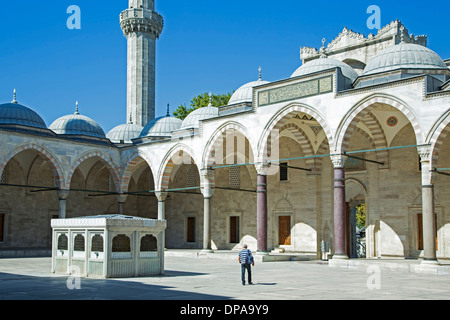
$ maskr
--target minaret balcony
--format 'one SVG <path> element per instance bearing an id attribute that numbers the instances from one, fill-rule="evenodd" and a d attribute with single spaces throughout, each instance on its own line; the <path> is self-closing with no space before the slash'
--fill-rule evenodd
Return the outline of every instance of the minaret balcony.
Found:
<path id="1" fill-rule="evenodd" d="M 120 21 L 121 27 L 125 35 L 127 35 L 130 33 L 139 32 L 152 33 L 158 38 L 162 31 L 164 24 L 162 16 L 155 12 L 147 9 L 137 8 L 131 8 L 123 11 L 120 15 Z"/>

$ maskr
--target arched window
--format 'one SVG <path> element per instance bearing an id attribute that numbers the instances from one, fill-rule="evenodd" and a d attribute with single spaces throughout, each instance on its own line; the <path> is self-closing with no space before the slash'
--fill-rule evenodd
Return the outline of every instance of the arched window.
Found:
<path id="1" fill-rule="evenodd" d="M 127 236 L 123 234 L 118 234 L 120 235 L 115 236 L 112 241 L 112 252 L 131 252 L 130 238 Z"/>
<path id="2" fill-rule="evenodd" d="M 94 252 L 103 252 L 103 239 L 102 235 L 98 234 L 95 234 L 92 238 L 91 247 L 91 251 Z"/>
<path id="3" fill-rule="evenodd" d="M 145 235 L 145 236 L 141 238 L 140 251 L 142 252 L 146 252 L 157 251 L 157 238 L 152 235 Z"/>
<path id="4" fill-rule="evenodd" d="M 57 250 L 68 250 L 68 238 L 66 234 L 61 234 L 60 236 L 59 234 L 57 245 Z"/>
<path id="5" fill-rule="evenodd" d="M 77 234 L 74 239 L 74 251 L 85 251 L 85 239 L 83 235 L 81 234 Z"/>

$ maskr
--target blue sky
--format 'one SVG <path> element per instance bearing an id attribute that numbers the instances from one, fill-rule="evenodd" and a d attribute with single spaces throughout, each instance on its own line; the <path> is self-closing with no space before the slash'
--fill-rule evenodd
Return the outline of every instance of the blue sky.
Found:
<path id="1" fill-rule="evenodd" d="M 205 92 L 222 93 L 231 92 L 247 82 L 256 80 L 261 65 L 264 80 L 273 81 L 289 77 L 300 65 L 299 50 L 301 46 L 320 47 L 322 38 L 326 38 L 329 44 L 345 27 L 365 35 L 377 32 L 367 28 L 367 8 L 372 4 L 381 8 L 381 27 L 396 19 L 401 20 L 410 33 L 428 35 L 428 47 L 437 52 L 444 59 L 450 58 L 450 42 L 448 36 L 448 15 L 450 4 L 446 1 L 343 1 L 258 0 L 156 0 L 156 11 L 164 17 L 165 27 L 157 44 L 156 89 L 156 116 L 166 115 L 166 103 L 170 103 L 172 112 L 180 104 L 188 104 L 193 96 Z M 0 25 L 0 103 L 11 102 L 13 89 L 17 88 L 18 101 L 38 112 L 48 125 L 61 116 L 75 112 L 75 101 L 79 101 L 80 113 L 90 117 L 98 122 L 106 133 L 115 126 L 126 122 L 126 40 L 119 26 L 119 13 L 128 7 L 128 0 L 55 0 L 27 1 L 2 1 Z M 65 24 L 70 15 L 66 11 L 71 4 L 81 8 L 81 30 L 69 30 Z"/>

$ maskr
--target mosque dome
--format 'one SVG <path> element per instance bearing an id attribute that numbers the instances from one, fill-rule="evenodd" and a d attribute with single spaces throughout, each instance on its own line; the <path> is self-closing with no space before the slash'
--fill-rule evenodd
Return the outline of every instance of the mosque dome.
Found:
<path id="1" fill-rule="evenodd" d="M 257 81 L 253 81 L 245 84 L 236 90 L 231 97 L 228 103 L 228 105 L 229 105 L 246 102 L 252 102 L 253 100 L 253 87 L 269 83 L 268 81 L 263 81 L 261 78 L 261 68 L 259 69 L 260 73 L 259 78 Z"/>
<path id="2" fill-rule="evenodd" d="M 173 131 L 177 130 L 182 126 L 183 121 L 177 118 L 171 117 L 168 113 L 166 116 L 156 118 L 148 123 L 141 131 L 139 137 L 170 137 Z"/>
<path id="3" fill-rule="evenodd" d="M 93 137 L 98 138 L 106 138 L 105 134 L 103 130 L 97 122 L 86 116 L 80 115 L 78 112 L 78 102 L 77 104 L 77 108 L 75 113 L 71 115 L 67 115 L 57 119 L 51 124 L 49 128 L 57 134 L 62 135 L 70 135 L 74 136 L 76 135 Z"/>
<path id="4" fill-rule="evenodd" d="M 5 124 L 9 125 L 11 124 L 16 125 L 20 125 L 37 128 L 44 129 L 48 129 L 43 119 L 34 111 L 27 107 L 17 103 L 15 94 L 14 90 L 14 99 L 11 103 L 1 104 L 0 107 L 0 124 Z"/>
<path id="5" fill-rule="evenodd" d="M 299 67 L 291 76 L 292 77 L 302 76 L 334 68 L 339 67 L 342 73 L 342 74 L 353 82 L 357 79 L 358 75 L 356 71 L 351 67 L 345 63 L 336 59 L 327 57 L 328 56 L 323 56 L 319 58 L 308 62 Z"/>
<path id="6" fill-rule="evenodd" d="M 130 123 L 118 125 L 108 132 L 106 136 L 111 142 L 116 143 L 132 143 L 132 139 L 138 138 L 143 128 L 142 126 L 128 122 Z"/>
<path id="7" fill-rule="evenodd" d="M 199 126 L 199 121 L 211 118 L 216 117 L 219 115 L 219 111 L 217 107 L 213 107 L 211 104 L 206 107 L 204 107 L 197 109 L 192 112 L 184 119 L 180 128 L 181 129 L 198 128 Z"/>
<path id="8" fill-rule="evenodd" d="M 416 44 L 402 42 L 402 43 L 388 48 L 383 51 L 370 60 L 365 69 L 363 75 L 370 75 L 378 73 L 400 69 L 426 69 L 439 70 L 444 69 L 448 70 L 448 68 L 444 62 L 437 53 L 424 46 Z"/>

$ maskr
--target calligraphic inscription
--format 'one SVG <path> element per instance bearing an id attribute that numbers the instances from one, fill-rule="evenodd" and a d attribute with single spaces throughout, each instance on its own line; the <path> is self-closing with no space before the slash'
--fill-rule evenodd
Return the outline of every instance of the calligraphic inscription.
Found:
<path id="1" fill-rule="evenodd" d="M 329 93 L 333 91 L 333 77 L 331 76 L 321 78 L 280 87 L 259 92 L 258 95 L 258 105 L 262 106 L 276 103 L 286 101 L 322 94 Z"/>

